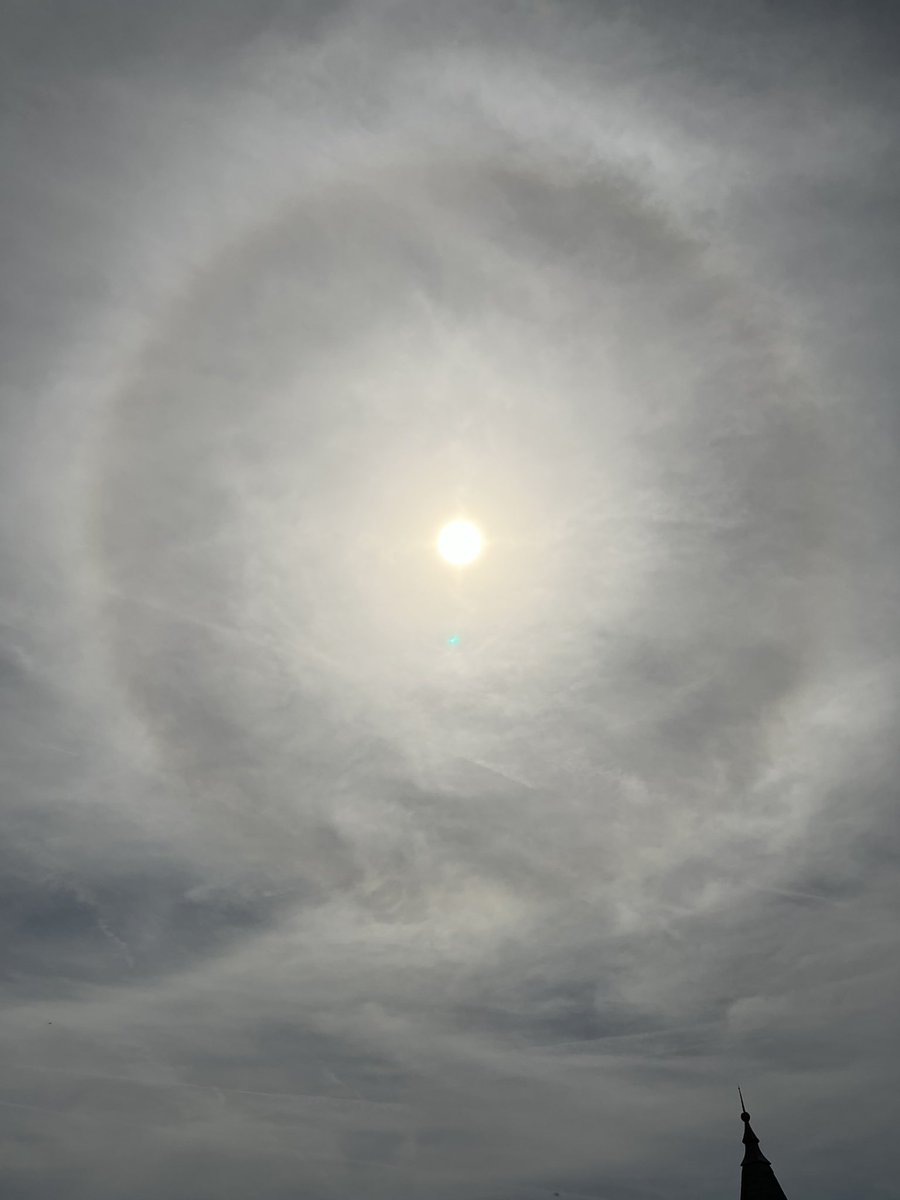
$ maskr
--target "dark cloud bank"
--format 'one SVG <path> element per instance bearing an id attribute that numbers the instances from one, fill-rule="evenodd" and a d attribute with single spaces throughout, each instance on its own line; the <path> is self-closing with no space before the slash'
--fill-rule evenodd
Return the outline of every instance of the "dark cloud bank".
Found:
<path id="1" fill-rule="evenodd" d="M 2 3 L 3 249 L 0 643 L 2 1023 L 0 1192 L 11 1200 L 278 1200 L 718 1197 L 737 1187 L 740 1083 L 791 1200 L 898 1196 L 890 1120 L 897 1051 L 897 338 L 896 20 L 886 4 L 205 3 Z M 483 524 L 491 544 L 479 567 L 458 578 L 434 557 L 434 531 L 461 507 Z"/>

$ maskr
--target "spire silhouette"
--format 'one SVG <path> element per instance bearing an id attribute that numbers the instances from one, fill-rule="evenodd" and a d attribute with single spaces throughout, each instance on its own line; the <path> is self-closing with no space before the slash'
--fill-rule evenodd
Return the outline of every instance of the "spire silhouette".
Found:
<path id="1" fill-rule="evenodd" d="M 742 1141 L 745 1151 L 741 1166 L 741 1181 L 740 1200 L 786 1200 L 785 1195 L 772 1169 L 770 1162 L 763 1154 L 760 1148 L 759 1141 L 750 1124 L 750 1116 L 746 1109 L 740 1087 L 738 1088 L 741 1104 L 741 1119 L 744 1125 Z"/>

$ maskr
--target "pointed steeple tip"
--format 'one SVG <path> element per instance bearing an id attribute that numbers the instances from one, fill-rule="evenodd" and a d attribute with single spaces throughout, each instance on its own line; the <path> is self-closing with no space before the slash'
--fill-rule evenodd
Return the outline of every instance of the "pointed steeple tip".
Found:
<path id="1" fill-rule="evenodd" d="M 744 1127 L 743 1131 L 742 1142 L 745 1148 L 745 1152 L 742 1164 L 744 1166 L 752 1162 L 762 1163 L 768 1165 L 769 1161 L 762 1153 L 759 1144 L 759 1140 L 750 1124 L 750 1114 L 747 1112 L 740 1087 L 738 1087 L 741 1104 L 741 1118 Z"/>
<path id="2" fill-rule="evenodd" d="M 738 1091 L 741 1104 L 741 1118 L 744 1126 L 742 1141 L 745 1150 L 741 1165 L 741 1185 L 740 1200 L 785 1200 L 785 1195 L 772 1170 L 771 1163 L 761 1151 L 758 1138 L 753 1130 L 740 1087 Z"/>

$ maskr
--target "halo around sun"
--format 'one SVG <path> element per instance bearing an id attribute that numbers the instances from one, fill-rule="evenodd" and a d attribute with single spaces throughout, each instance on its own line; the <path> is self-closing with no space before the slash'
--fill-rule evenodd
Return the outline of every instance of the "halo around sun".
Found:
<path id="1" fill-rule="evenodd" d="M 449 563 L 456 566 L 468 566 L 477 559 L 483 549 L 483 537 L 478 527 L 468 520 L 458 519 L 447 523 L 441 530 L 437 539 L 437 549 L 441 556 Z"/>

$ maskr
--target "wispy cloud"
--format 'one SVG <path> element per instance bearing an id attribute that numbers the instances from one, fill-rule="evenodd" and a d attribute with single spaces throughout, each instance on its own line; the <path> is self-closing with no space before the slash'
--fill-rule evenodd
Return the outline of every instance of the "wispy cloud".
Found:
<path id="1" fill-rule="evenodd" d="M 0 1098 L 6 1132 L 0 1191 L 23 1200 L 264 1196 L 449 1198 L 709 1196 L 737 1185 L 739 1081 L 789 1196 L 891 1195 L 886 1130 L 896 1038 L 897 671 L 896 184 L 891 19 L 840 6 L 404 3 L 34 3 L 3 12 L 4 291 L 0 527 L 0 903 L 4 972 Z M 469 572 L 450 571 L 433 552 L 438 527 L 461 511 L 484 528 L 487 552 Z"/>

